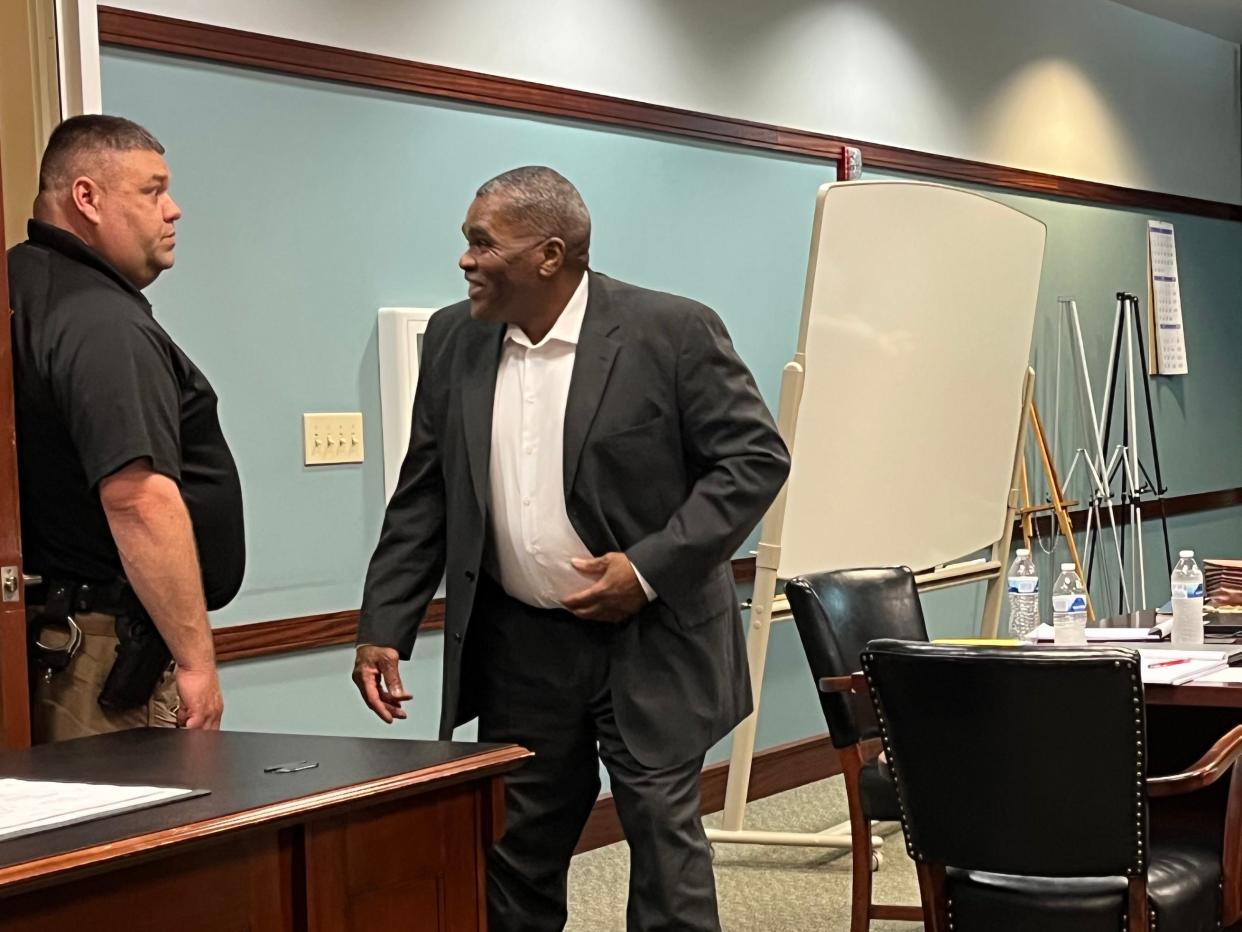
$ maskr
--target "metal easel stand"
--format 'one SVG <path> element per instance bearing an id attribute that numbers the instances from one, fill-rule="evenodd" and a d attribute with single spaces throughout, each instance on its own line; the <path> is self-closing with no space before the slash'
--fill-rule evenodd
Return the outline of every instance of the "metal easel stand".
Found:
<path id="1" fill-rule="evenodd" d="M 1118 613 L 1132 612 L 1147 607 L 1146 579 L 1144 563 L 1142 529 L 1143 495 L 1150 495 L 1158 510 L 1162 528 L 1167 571 L 1171 573 L 1172 563 L 1164 495 L 1167 491 L 1161 471 L 1138 299 L 1134 294 L 1118 292 L 1105 395 L 1097 426 L 1099 457 L 1109 447 L 1118 380 L 1123 378 L 1122 442 L 1116 447 L 1102 472 L 1111 503 L 1113 481 L 1120 479 L 1121 506 L 1128 509 L 1130 526 L 1134 528 L 1134 544 L 1127 587 L 1125 567 L 1126 545 L 1126 526 L 1116 529 L 1119 589 Z M 1139 434 L 1137 412 L 1137 385 L 1142 382 L 1148 434 L 1155 476 L 1154 483 L 1139 456 Z M 1088 553 L 1093 557 L 1099 526 L 1088 524 Z M 1089 558 L 1087 584 L 1091 584 L 1093 560 Z"/>
<path id="2" fill-rule="evenodd" d="M 1079 572 L 1089 591 L 1096 537 L 1092 528 L 1103 528 L 1102 510 L 1106 510 L 1112 534 L 1113 549 L 1123 601 L 1126 595 L 1121 544 L 1115 512 L 1114 496 L 1106 477 L 1110 474 L 1100 417 L 1097 413 L 1076 300 L 1062 296 L 1058 299 L 1060 314 L 1058 320 L 1058 379 L 1057 392 L 1059 397 L 1059 367 L 1061 347 L 1061 323 L 1068 319 L 1071 331 L 1071 350 L 1078 382 L 1078 397 L 1082 422 L 1090 443 L 1090 449 L 1078 447 L 1064 481 L 1067 488 L 1079 464 L 1087 471 L 1092 489 L 1084 534 L 1087 573 L 1080 564 Z M 1073 540 L 1067 531 L 1066 538 Z M 1114 330 L 1114 342 L 1118 333 Z"/>
<path id="3" fill-rule="evenodd" d="M 771 622 L 790 616 L 786 598 L 776 595 L 786 501 L 784 487 L 764 516 L 757 553 L 747 638 L 747 650 L 754 710 L 734 731 L 728 772 L 722 828 L 705 830 L 711 843 L 756 844 L 844 849 L 852 847 L 848 820 L 819 833 L 752 830 L 745 829 L 745 808 L 748 795 Z M 988 585 L 980 631 L 984 638 L 995 638 L 1006 588 L 1005 571 L 1014 525 L 1017 520 L 1020 477 L 1024 459 L 1026 426 L 1020 421 L 1002 536 L 992 544 L 990 559 L 935 567 L 916 575 L 915 580 L 920 592 L 983 581 Z M 783 371 L 777 424 L 788 447 L 793 450 L 797 418 L 804 382 L 805 353 L 799 351 Z M 1024 418 L 1033 398 L 1034 372 L 1028 368 L 1023 387 L 1021 409 Z M 873 869 L 878 870 L 882 863 L 883 838 L 873 834 Z"/>

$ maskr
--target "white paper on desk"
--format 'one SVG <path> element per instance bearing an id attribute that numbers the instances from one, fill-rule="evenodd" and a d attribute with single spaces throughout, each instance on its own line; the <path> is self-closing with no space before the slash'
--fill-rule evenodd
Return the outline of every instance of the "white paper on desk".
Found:
<path id="1" fill-rule="evenodd" d="M 201 795 L 202 791 L 182 788 L 142 786 L 126 786 L 25 780 L 13 778 L 0 778 L 0 841 L 19 836 L 160 804 L 186 796 Z"/>
<path id="2" fill-rule="evenodd" d="M 1242 667 L 1226 667 L 1193 679 L 1192 685 L 1233 684 L 1242 684 Z"/>
<path id="3" fill-rule="evenodd" d="M 1158 625 L 1153 628 L 1109 628 L 1089 627 L 1084 630 L 1088 642 L 1127 642 L 1132 641 L 1157 642 L 1167 635 L 1167 631 Z M 1047 623 L 1042 623 L 1026 636 L 1028 640 L 1043 642 L 1053 642 L 1055 638 L 1055 628 Z"/>
<path id="4" fill-rule="evenodd" d="M 1188 369 L 1176 253 L 1175 237 L 1172 224 L 1150 219 L 1148 223 L 1149 293 L 1149 325 L 1151 334 L 1152 356 L 1149 366 L 1154 374 L 1167 375 L 1188 374 Z"/>
<path id="5" fill-rule="evenodd" d="M 1223 651 L 1179 651 L 1175 649 L 1159 649 L 1139 648 L 1142 667 L 1141 677 L 1144 683 L 1153 684 L 1181 685 L 1227 667 L 1230 653 Z"/>

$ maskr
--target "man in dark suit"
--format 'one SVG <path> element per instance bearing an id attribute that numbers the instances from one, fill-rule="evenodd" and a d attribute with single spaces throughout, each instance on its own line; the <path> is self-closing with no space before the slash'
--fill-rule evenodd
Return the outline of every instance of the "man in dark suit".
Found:
<path id="1" fill-rule="evenodd" d="M 694 301 L 625 284 L 588 270 L 590 217 L 575 187 L 550 168 L 528 167 L 505 173 L 480 188 L 462 226 L 468 245 L 459 263 L 469 284 L 469 299 L 435 313 L 425 335 L 408 451 L 366 579 L 354 676 L 367 704 L 386 722 L 405 717 L 398 660 L 409 658 L 420 622 L 443 574 L 447 585 L 441 738 L 477 714 L 480 740 L 520 743 L 537 755 L 507 782 L 507 832 L 489 858 L 488 902 L 493 930 L 561 930 L 566 920 L 566 875 L 573 850 L 599 791 L 598 760 L 603 760 L 632 855 L 628 928 L 719 930 L 710 852 L 699 817 L 699 777 L 705 752 L 752 710 L 752 696 L 730 559 L 777 494 L 788 473 L 789 457 L 751 376 L 715 313 Z"/>

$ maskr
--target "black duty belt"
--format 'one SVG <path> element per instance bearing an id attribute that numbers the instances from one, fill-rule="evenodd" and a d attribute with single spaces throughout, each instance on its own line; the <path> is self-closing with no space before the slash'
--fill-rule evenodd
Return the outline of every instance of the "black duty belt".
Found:
<path id="1" fill-rule="evenodd" d="M 166 644 L 128 583 L 123 580 L 101 583 L 53 579 L 27 589 L 27 604 L 40 608 L 37 615 L 31 619 L 29 645 L 32 672 L 39 671 L 48 683 L 54 674 L 67 668 L 82 644 L 82 631 L 73 616 L 90 612 L 115 616 L 118 645 L 115 658 L 98 698 L 99 705 L 115 711 L 139 707 L 149 700 L 172 659 Z M 46 644 L 40 639 L 48 626 L 65 625 L 68 637 L 66 643 L 54 646 Z"/>
<path id="2" fill-rule="evenodd" d="M 43 606 L 44 615 L 61 617 L 78 613 L 101 613 L 115 615 L 125 615 L 142 611 L 141 604 L 129 583 L 123 579 L 109 582 L 88 582 L 55 579 L 26 588 L 26 604 Z"/>
<path id="3" fill-rule="evenodd" d="M 101 583 L 53 579 L 26 588 L 26 605 L 39 607 L 39 615 L 31 619 L 28 635 L 28 652 L 33 665 L 32 672 L 38 671 L 46 681 L 55 673 L 65 669 L 81 647 L 83 633 L 73 617 L 78 614 L 97 613 L 121 616 L 141 613 L 141 605 L 129 584 L 123 580 Z M 64 641 L 59 644 L 46 644 L 42 639 L 45 632 L 58 627 L 64 627 Z"/>

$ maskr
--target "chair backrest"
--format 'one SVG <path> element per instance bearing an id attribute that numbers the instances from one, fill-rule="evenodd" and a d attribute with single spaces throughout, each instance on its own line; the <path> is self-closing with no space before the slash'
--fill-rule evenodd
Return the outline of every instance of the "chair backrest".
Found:
<path id="1" fill-rule="evenodd" d="M 927 633 L 913 573 L 907 566 L 837 570 L 800 576 L 786 583 L 785 591 L 815 682 L 825 677 L 849 675 L 861 670 L 861 654 L 868 642 L 879 637 L 927 641 Z M 837 747 L 845 747 L 863 739 L 878 736 L 871 705 L 865 697 L 818 693 L 832 743 Z"/>
<path id="2" fill-rule="evenodd" d="M 863 654 L 863 662 L 901 808 L 908 849 L 914 861 L 989 872 L 1049 876 L 1120 876 L 1145 871 L 1147 854 L 1145 708 L 1138 653 L 1127 648 L 987 648 L 876 641 Z"/>

